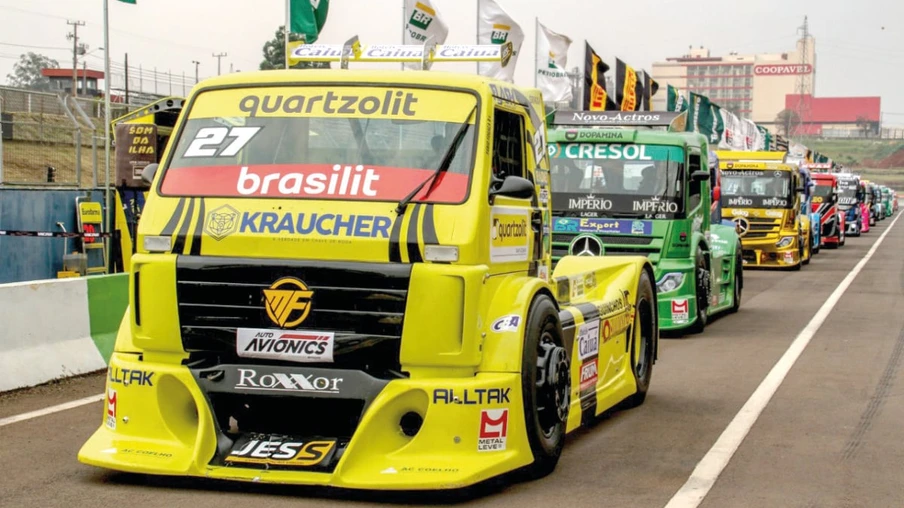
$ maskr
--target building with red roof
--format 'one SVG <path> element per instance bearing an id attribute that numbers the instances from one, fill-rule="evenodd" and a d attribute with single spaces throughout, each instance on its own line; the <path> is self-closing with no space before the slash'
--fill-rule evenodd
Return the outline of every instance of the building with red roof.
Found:
<path id="1" fill-rule="evenodd" d="M 100 71 L 88 69 L 77 69 L 75 73 L 78 79 L 77 86 L 77 91 L 79 96 L 87 96 L 94 97 L 101 96 L 103 92 L 98 85 L 98 81 L 104 79 L 104 73 Z M 73 69 L 45 68 L 41 71 L 43 76 L 47 77 L 51 83 L 52 90 L 56 92 L 68 94 L 72 94 Z"/>
<path id="2" fill-rule="evenodd" d="M 787 94 L 785 100 L 785 109 L 800 114 L 800 124 L 792 135 L 801 135 L 835 137 L 863 137 L 868 134 L 877 135 L 879 131 L 881 119 L 881 97 L 830 97 L 822 98 L 809 95 Z"/>

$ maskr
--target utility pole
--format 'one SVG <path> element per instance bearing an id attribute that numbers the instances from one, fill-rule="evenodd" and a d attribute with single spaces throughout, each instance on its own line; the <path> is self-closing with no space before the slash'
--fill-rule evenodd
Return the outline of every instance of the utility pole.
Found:
<path id="1" fill-rule="evenodd" d="M 217 58 L 217 69 L 218 77 L 221 73 L 221 58 L 229 55 L 225 52 L 217 54 L 215 54 L 211 55 L 216 58 Z"/>
<path id="2" fill-rule="evenodd" d="M 125 93 L 125 103 L 127 107 L 129 103 L 129 72 L 128 53 L 125 53 L 124 61 L 125 65 L 125 87 L 124 85 Z"/>
<path id="3" fill-rule="evenodd" d="M 199 61 L 195 61 L 193 60 L 192 62 L 195 66 L 195 83 L 196 85 L 199 81 L 199 71 L 198 71 L 200 63 Z"/>
<path id="4" fill-rule="evenodd" d="M 80 53 L 81 54 L 85 54 L 85 45 L 79 46 L 77 30 L 79 26 L 85 26 L 85 22 L 77 20 L 75 21 L 71 21 L 67 20 L 67 24 L 73 26 L 73 32 L 68 34 L 67 35 L 67 39 L 73 40 L 73 71 L 72 94 L 73 97 L 77 97 L 77 76 L 78 64 L 77 60 Z M 81 53 L 79 51 L 81 48 Z"/>
<path id="5" fill-rule="evenodd" d="M 809 99 L 805 99 L 805 96 L 812 96 L 812 88 L 811 75 L 816 72 L 810 65 L 809 50 L 810 34 L 808 24 L 808 17 L 805 16 L 803 25 L 797 29 L 802 37 L 799 45 L 801 70 L 797 77 L 796 84 L 796 91 L 798 95 L 798 103 L 796 107 L 796 112 L 798 119 L 798 131 L 810 118 L 810 104 Z"/>

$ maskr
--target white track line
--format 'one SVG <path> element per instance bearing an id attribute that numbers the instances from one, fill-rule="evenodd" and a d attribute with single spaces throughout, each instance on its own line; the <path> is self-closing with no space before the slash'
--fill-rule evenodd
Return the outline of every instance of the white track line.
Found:
<path id="1" fill-rule="evenodd" d="M 730 460 L 803 351 L 853 281 L 878 248 L 902 214 L 899 213 L 869 251 L 841 282 L 806 326 L 795 339 L 727 427 L 713 446 L 700 461 L 686 482 L 669 501 L 665 508 L 696 508 L 703 501 Z"/>
<path id="2" fill-rule="evenodd" d="M 0 419 L 0 427 L 62 411 L 104 400 L 104 394 L 100 394 L 76 400 L 38 410 L 13 416 Z"/>

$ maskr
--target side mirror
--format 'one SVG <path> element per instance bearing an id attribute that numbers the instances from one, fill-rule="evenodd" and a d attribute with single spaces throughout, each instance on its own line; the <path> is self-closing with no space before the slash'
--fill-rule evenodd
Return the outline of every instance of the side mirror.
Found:
<path id="1" fill-rule="evenodd" d="M 699 170 L 692 173 L 691 176 L 692 181 L 696 182 L 700 182 L 704 181 L 709 180 L 710 176 L 709 171 L 705 170 Z"/>
<path id="2" fill-rule="evenodd" d="M 141 173 L 141 178 L 146 184 L 151 185 L 153 181 L 154 177 L 159 166 L 157 163 L 151 163 L 144 168 Z"/>
<path id="3" fill-rule="evenodd" d="M 490 197 L 497 196 L 502 196 L 519 199 L 531 199 L 535 194 L 535 188 L 533 183 L 526 179 L 518 176 L 510 175 L 504 179 L 499 187 L 495 189 L 491 189 L 489 193 Z"/>
<path id="4" fill-rule="evenodd" d="M 721 188 L 716 186 L 713 190 L 713 196 L 712 201 L 715 202 L 719 202 L 721 197 Z"/>

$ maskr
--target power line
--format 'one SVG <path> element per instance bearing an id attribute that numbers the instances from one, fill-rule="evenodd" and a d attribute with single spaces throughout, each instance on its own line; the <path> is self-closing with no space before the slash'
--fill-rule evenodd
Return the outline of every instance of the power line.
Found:
<path id="1" fill-rule="evenodd" d="M 27 45 L 10 43 L 6 43 L 0 42 L 0 45 L 7 46 L 20 47 L 32 49 L 57 50 L 69 51 L 71 49 L 67 47 L 55 47 L 45 46 Z"/>

